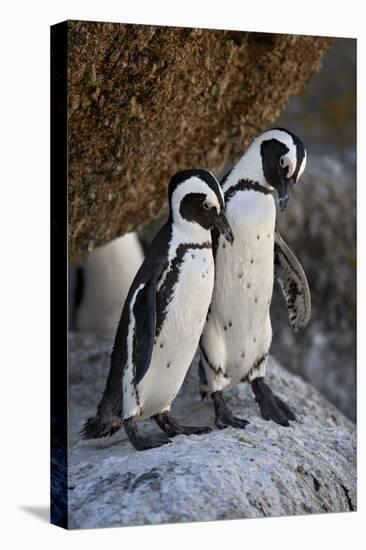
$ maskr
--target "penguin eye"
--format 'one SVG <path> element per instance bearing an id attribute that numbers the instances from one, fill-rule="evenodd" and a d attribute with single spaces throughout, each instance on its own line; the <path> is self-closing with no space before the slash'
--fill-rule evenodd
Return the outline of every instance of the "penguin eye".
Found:
<path id="1" fill-rule="evenodd" d="M 211 209 L 210 208 L 210 204 L 205 200 L 203 203 L 203 208 L 207 210 Z"/>
<path id="2" fill-rule="evenodd" d="M 284 157 L 281 157 L 280 159 L 280 163 L 281 167 L 285 167 L 285 161 Z"/>

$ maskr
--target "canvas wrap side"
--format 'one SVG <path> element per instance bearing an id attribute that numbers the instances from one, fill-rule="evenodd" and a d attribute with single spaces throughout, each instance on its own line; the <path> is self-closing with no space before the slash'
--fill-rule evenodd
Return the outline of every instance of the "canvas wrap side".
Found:
<path id="1" fill-rule="evenodd" d="M 67 138 L 67 59 L 68 23 L 64 22 L 51 27 L 51 175 L 51 323 L 51 478 L 51 523 L 64 528 L 68 527 L 67 470 L 67 345 L 67 280 L 67 185 L 68 181 Z"/>

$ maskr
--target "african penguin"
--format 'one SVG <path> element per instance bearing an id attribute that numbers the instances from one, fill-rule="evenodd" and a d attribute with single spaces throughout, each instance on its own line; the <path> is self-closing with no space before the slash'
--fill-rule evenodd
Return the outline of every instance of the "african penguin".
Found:
<path id="1" fill-rule="evenodd" d="M 82 267 L 82 292 L 80 302 L 75 312 L 76 330 L 85 332 L 89 331 L 98 332 L 115 331 L 118 324 L 121 312 L 121 306 L 124 302 L 132 282 L 144 258 L 143 251 L 137 233 L 132 232 L 119 237 L 108 243 L 95 249 L 89 254 Z"/>
<path id="2" fill-rule="evenodd" d="M 111 435 L 123 424 L 128 438 L 137 451 L 160 446 L 171 441 L 168 437 L 180 434 L 194 434 L 207 433 L 210 428 L 181 426 L 169 415 L 170 407 L 180 389 L 197 349 L 212 295 L 214 280 L 214 265 L 210 230 L 215 226 L 229 243 L 233 243 L 233 235 L 224 213 L 224 197 L 219 183 L 211 173 L 203 170 L 189 170 L 175 173 L 169 184 L 169 199 L 170 217 L 153 241 L 129 291 L 118 327 L 111 357 L 111 366 L 104 393 L 98 407 L 96 416 L 87 421 L 81 435 L 87 439 Z M 143 436 L 138 430 L 137 420 L 152 418 L 165 433 L 154 437 Z"/>
<path id="3" fill-rule="evenodd" d="M 235 241 L 232 247 L 227 246 L 215 229 L 212 233 L 215 262 L 215 286 L 207 320 L 200 343 L 201 353 L 200 371 L 201 391 L 202 396 L 212 395 L 217 427 L 222 428 L 229 426 L 244 428 L 248 421 L 234 416 L 224 400 L 222 392 L 241 381 L 248 381 L 251 385 L 262 416 L 285 426 L 289 426 L 289 420 L 296 420 L 295 416 L 286 404 L 275 395 L 264 381 L 266 364 L 272 337 L 270 310 L 274 278 L 278 281 L 286 298 L 291 326 L 295 330 L 302 329 L 308 322 L 311 310 L 309 289 L 304 271 L 295 256 L 275 229 L 276 213 L 274 191 L 278 194 L 279 204 L 281 211 L 287 206 L 292 186 L 298 181 L 304 170 L 306 161 L 306 150 L 299 138 L 286 130 L 277 128 L 267 131 L 257 137 L 240 160 L 221 182 L 225 198 L 227 218 L 233 230 Z"/>

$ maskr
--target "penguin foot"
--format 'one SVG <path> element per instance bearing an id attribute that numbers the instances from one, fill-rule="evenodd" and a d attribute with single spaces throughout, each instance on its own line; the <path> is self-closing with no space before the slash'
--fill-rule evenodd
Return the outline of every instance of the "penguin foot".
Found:
<path id="1" fill-rule="evenodd" d="M 248 421 L 239 417 L 233 415 L 231 410 L 226 403 L 222 395 L 222 392 L 218 391 L 211 394 L 214 403 L 215 413 L 215 423 L 218 429 L 224 429 L 230 426 L 236 428 L 244 429 L 249 423 Z"/>
<path id="2" fill-rule="evenodd" d="M 165 433 L 169 437 L 173 437 L 179 435 L 188 435 L 197 434 L 195 435 L 205 434 L 211 432 L 211 428 L 203 426 L 185 426 L 181 425 L 174 419 L 170 416 L 168 412 L 163 412 L 158 414 L 153 417 L 158 425 Z"/>
<path id="3" fill-rule="evenodd" d="M 266 420 L 272 420 L 281 425 L 286 427 L 290 426 L 289 421 L 296 421 L 297 419 L 291 410 L 280 398 L 276 396 L 265 382 L 263 377 L 258 377 L 251 382 L 252 389 L 257 403 L 258 403 L 261 415 Z"/>
<path id="4" fill-rule="evenodd" d="M 126 434 L 130 442 L 136 450 L 141 451 L 159 447 L 163 445 L 172 442 L 165 434 L 157 434 L 153 436 L 142 436 L 138 431 L 136 422 L 133 417 L 128 419 L 123 422 Z"/>

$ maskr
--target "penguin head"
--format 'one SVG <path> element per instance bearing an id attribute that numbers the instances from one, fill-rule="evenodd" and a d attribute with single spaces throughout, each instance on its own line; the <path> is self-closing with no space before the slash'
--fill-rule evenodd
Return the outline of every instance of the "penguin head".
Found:
<path id="1" fill-rule="evenodd" d="M 287 130 L 280 128 L 274 128 L 263 133 L 256 138 L 248 151 L 253 148 L 256 151 L 260 153 L 262 174 L 262 182 L 264 179 L 264 184 L 275 189 L 278 193 L 279 205 L 280 209 L 284 210 L 288 204 L 292 187 L 300 178 L 305 168 L 306 162 L 306 151 L 302 142 L 298 137 Z"/>
<path id="2" fill-rule="evenodd" d="M 234 239 L 232 231 L 225 214 L 224 196 L 220 185 L 216 178 L 208 171 L 199 169 L 193 169 L 177 172 L 171 179 L 169 185 L 169 196 L 170 218 L 173 223 L 185 230 L 192 231 L 201 228 L 208 231 L 216 227 L 231 244 Z"/>

